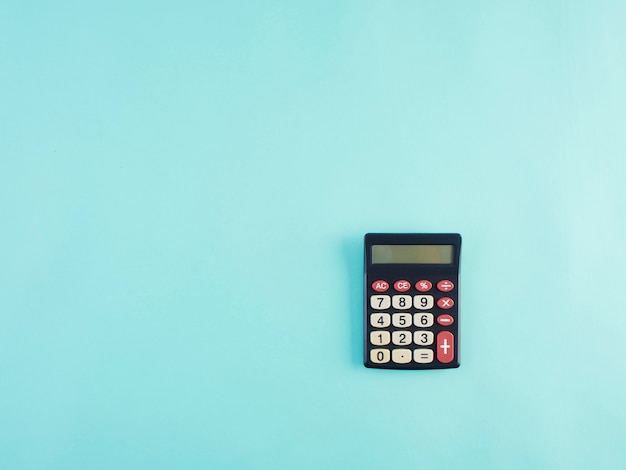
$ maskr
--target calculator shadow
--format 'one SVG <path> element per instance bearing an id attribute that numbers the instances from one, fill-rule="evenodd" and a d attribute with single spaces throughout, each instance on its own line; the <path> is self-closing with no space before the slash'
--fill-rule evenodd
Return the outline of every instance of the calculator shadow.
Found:
<path id="1" fill-rule="evenodd" d="M 363 265 L 363 237 L 355 238 L 344 241 L 343 248 L 343 252 L 347 270 L 348 278 L 348 296 L 350 337 L 350 343 L 351 347 L 350 354 L 351 362 L 356 365 L 363 366 L 363 281 L 364 276 Z"/>

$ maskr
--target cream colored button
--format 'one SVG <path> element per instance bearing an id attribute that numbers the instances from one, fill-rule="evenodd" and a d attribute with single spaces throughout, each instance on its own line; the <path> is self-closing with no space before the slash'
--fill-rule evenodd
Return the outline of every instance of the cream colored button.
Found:
<path id="1" fill-rule="evenodd" d="M 411 332 L 407 331 L 394 331 L 392 334 L 392 340 L 393 344 L 398 345 L 408 345 L 412 343 L 412 336 Z"/>
<path id="2" fill-rule="evenodd" d="M 377 346 L 381 346 L 389 344 L 391 340 L 391 335 L 389 331 L 372 331 L 370 334 L 370 343 Z"/>
<path id="3" fill-rule="evenodd" d="M 413 355 L 411 349 L 393 349 L 392 352 L 392 362 L 400 364 L 405 364 L 411 362 Z"/>
<path id="4" fill-rule="evenodd" d="M 414 353 L 414 361 L 418 363 L 429 363 L 433 362 L 434 356 L 434 352 L 430 349 L 415 349 L 413 355 Z"/>
<path id="5" fill-rule="evenodd" d="M 392 304 L 394 309 L 402 310 L 403 309 L 410 309 L 412 305 L 412 297 L 409 295 L 394 295 L 392 298 Z"/>
<path id="6" fill-rule="evenodd" d="M 382 328 L 390 326 L 391 322 L 391 315 L 386 313 L 377 313 L 370 316 L 370 322 L 371 326 L 378 328 Z"/>
<path id="7" fill-rule="evenodd" d="M 390 358 L 390 351 L 387 349 L 372 349 L 370 352 L 370 358 L 371 362 L 379 364 L 385 363 L 389 362 Z"/>
<path id="8" fill-rule="evenodd" d="M 388 309 L 391 305 L 391 297 L 387 295 L 374 295 L 370 297 L 370 305 L 372 309 L 381 310 Z"/>
<path id="9" fill-rule="evenodd" d="M 434 304 L 434 297 L 430 295 L 415 295 L 413 301 L 414 307 L 417 309 L 421 309 L 423 310 L 432 308 Z"/>
<path id="10" fill-rule="evenodd" d="M 433 314 L 429 313 L 418 313 L 414 314 L 413 322 L 416 327 L 428 327 L 432 326 L 434 322 L 434 318 Z"/>
<path id="11" fill-rule="evenodd" d="M 392 323 L 394 327 L 403 328 L 410 327 L 412 324 L 412 315 L 407 313 L 403 313 L 405 314 L 393 314 L 392 317 Z"/>
<path id="12" fill-rule="evenodd" d="M 414 343 L 422 346 L 432 345 L 434 341 L 434 333 L 431 331 L 425 331 L 414 331 Z"/>

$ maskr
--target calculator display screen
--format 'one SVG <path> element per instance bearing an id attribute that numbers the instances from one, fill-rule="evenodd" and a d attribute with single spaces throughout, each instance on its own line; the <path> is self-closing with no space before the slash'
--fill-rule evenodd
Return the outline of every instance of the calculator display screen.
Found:
<path id="1" fill-rule="evenodd" d="M 371 254 L 372 264 L 453 264 L 453 245 L 372 245 L 372 252 Z"/>

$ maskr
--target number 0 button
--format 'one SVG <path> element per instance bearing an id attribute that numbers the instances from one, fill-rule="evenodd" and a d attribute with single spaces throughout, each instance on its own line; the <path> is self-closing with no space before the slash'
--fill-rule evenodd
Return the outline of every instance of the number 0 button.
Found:
<path id="1" fill-rule="evenodd" d="M 379 364 L 386 363 L 390 361 L 391 354 L 389 349 L 372 349 L 370 352 L 370 358 L 371 362 Z"/>

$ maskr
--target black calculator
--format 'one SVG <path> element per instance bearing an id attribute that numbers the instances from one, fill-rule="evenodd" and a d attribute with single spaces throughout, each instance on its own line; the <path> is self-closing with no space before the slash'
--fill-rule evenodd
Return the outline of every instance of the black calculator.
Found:
<path id="1" fill-rule="evenodd" d="M 365 235 L 364 366 L 371 368 L 402 369 L 431 369 L 454 368 L 459 367 L 459 267 L 461 240 L 460 234 L 391 234 L 371 233 Z"/>

